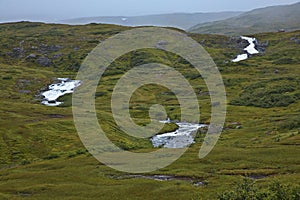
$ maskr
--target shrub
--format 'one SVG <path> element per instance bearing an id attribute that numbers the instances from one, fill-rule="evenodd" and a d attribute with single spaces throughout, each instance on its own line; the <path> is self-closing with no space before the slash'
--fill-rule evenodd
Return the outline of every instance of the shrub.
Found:
<path id="1" fill-rule="evenodd" d="M 273 64 L 279 65 L 284 64 L 295 64 L 298 62 L 291 58 L 282 58 L 280 59 L 279 59 L 273 62 Z"/>
<path id="2" fill-rule="evenodd" d="M 295 102 L 300 99 L 300 95 L 296 91 L 300 90 L 299 84 L 299 80 L 291 78 L 280 78 L 278 79 L 273 79 L 266 81 L 259 82 L 244 88 L 242 93 L 239 96 L 239 97 L 230 102 L 232 105 L 247 106 L 251 106 L 267 108 L 278 107 L 285 107 Z"/>
<path id="3" fill-rule="evenodd" d="M 298 186 L 294 186 L 282 184 L 278 182 L 273 183 L 265 189 L 260 187 L 256 186 L 254 181 L 250 179 L 244 179 L 243 182 L 237 184 L 236 188 L 232 191 L 228 191 L 223 193 L 219 195 L 218 199 L 221 200 L 299 200 L 300 198 L 300 189 L 298 184 Z"/>

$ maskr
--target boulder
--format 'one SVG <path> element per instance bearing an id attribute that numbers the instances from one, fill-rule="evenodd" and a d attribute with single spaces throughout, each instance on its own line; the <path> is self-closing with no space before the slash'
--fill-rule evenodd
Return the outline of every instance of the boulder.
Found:
<path id="1" fill-rule="evenodd" d="M 49 58 L 43 56 L 39 58 L 38 58 L 36 62 L 40 65 L 46 67 L 47 67 L 51 66 L 52 62 Z"/>
<path id="2" fill-rule="evenodd" d="M 12 57 L 15 58 L 20 58 L 24 57 L 24 53 L 25 53 L 24 49 L 19 47 L 15 47 L 17 48 L 13 48 L 12 52 L 8 52 L 7 54 Z"/>
<path id="3" fill-rule="evenodd" d="M 31 54 L 26 57 L 27 61 L 29 59 L 35 59 L 37 56 L 35 54 Z"/>

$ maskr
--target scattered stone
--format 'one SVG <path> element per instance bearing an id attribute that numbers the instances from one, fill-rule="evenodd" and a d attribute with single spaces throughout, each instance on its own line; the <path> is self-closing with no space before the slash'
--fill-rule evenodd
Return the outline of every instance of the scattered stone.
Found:
<path id="1" fill-rule="evenodd" d="M 19 90 L 19 93 L 26 94 L 30 94 L 32 92 L 29 90 Z"/>
<path id="2" fill-rule="evenodd" d="M 62 49 L 63 47 L 59 45 L 50 45 L 50 46 L 43 44 L 41 44 L 38 49 L 38 52 L 44 54 L 50 53 L 52 52 L 56 52 Z"/>
<path id="3" fill-rule="evenodd" d="M 52 62 L 49 58 L 43 56 L 37 59 L 37 63 L 42 66 L 47 67 L 51 66 Z"/>
<path id="4" fill-rule="evenodd" d="M 158 40 L 157 45 L 163 46 L 168 44 L 168 42 L 163 40 L 159 41 Z"/>
<path id="5" fill-rule="evenodd" d="M 19 192 L 18 191 L 18 195 L 22 197 L 28 197 L 32 195 L 31 193 L 23 191 Z"/>
<path id="6" fill-rule="evenodd" d="M 158 49 L 162 49 L 163 50 L 166 48 L 164 46 L 168 45 L 168 42 L 163 40 L 159 41 L 158 41 L 156 45 L 157 50 Z"/>
<path id="7" fill-rule="evenodd" d="M 13 48 L 12 52 L 8 52 L 7 54 L 12 57 L 15 58 L 20 58 L 24 57 L 25 52 L 23 48 L 17 47 L 15 48 Z"/>
<path id="8" fill-rule="evenodd" d="M 199 134 L 206 134 L 208 130 L 208 126 L 204 126 L 206 127 L 202 127 L 199 129 L 197 130 L 201 133 Z"/>
<path id="9" fill-rule="evenodd" d="M 200 91 L 199 94 L 201 96 L 209 96 L 210 94 L 210 92 L 204 92 Z"/>
<path id="10" fill-rule="evenodd" d="M 30 59 L 34 59 L 38 57 L 34 54 L 31 54 L 27 56 L 26 58 L 27 60 Z"/>
<path id="11" fill-rule="evenodd" d="M 64 118 L 65 116 L 64 115 L 56 114 L 50 114 L 46 115 L 47 117 L 52 118 Z"/>
<path id="12" fill-rule="evenodd" d="M 57 59 L 63 56 L 63 54 L 56 54 L 52 56 L 52 59 Z"/>
<path id="13" fill-rule="evenodd" d="M 289 40 L 291 41 L 297 43 L 295 44 L 300 44 L 300 39 L 297 38 L 297 37 L 293 37 Z"/>
<path id="14" fill-rule="evenodd" d="M 230 43 L 233 44 L 235 44 L 235 47 L 238 49 L 242 49 L 246 48 L 249 44 L 248 41 L 244 40 L 240 37 L 231 37 L 230 39 Z"/>
<path id="15" fill-rule="evenodd" d="M 212 107 L 217 107 L 221 105 L 220 102 L 213 102 L 212 105 Z"/>
<path id="16" fill-rule="evenodd" d="M 269 41 L 263 42 L 259 42 L 257 39 L 256 42 L 256 48 L 260 53 L 264 53 L 266 50 L 266 49 L 269 45 Z"/>
<path id="17" fill-rule="evenodd" d="M 241 129 L 242 127 L 241 123 L 237 122 L 233 122 L 231 123 L 230 123 L 226 126 L 227 130 L 230 129 Z"/>
<path id="18" fill-rule="evenodd" d="M 195 185 L 193 186 L 199 187 L 207 185 L 207 183 L 203 182 L 196 182 L 192 184 Z"/>
<path id="19" fill-rule="evenodd" d="M 30 80 L 21 79 L 17 81 L 17 85 L 19 89 L 20 87 L 20 89 L 30 85 L 31 84 L 31 80 Z"/>

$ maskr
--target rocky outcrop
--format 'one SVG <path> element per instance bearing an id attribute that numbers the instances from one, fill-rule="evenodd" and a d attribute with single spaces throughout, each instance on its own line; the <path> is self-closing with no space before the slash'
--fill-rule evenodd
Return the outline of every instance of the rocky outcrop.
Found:
<path id="1" fill-rule="evenodd" d="M 26 60 L 35 59 L 38 57 L 34 54 L 31 54 L 27 56 L 26 59 Z"/>
<path id="2" fill-rule="evenodd" d="M 255 42 L 256 48 L 260 53 L 264 53 L 266 50 L 266 49 L 269 45 L 269 41 L 261 42 L 257 40 L 256 39 L 256 44 Z"/>
<path id="3" fill-rule="evenodd" d="M 291 41 L 297 44 L 300 44 L 300 39 L 299 39 L 296 37 L 292 37 L 291 39 L 290 37 L 290 41 Z"/>
<path id="4" fill-rule="evenodd" d="M 44 56 L 41 57 L 36 60 L 37 64 L 38 64 L 45 67 L 50 67 L 52 63 L 52 61 L 48 58 Z"/>
<path id="5" fill-rule="evenodd" d="M 13 48 L 12 51 L 13 52 L 9 52 L 6 54 L 13 58 L 23 58 L 25 54 L 25 50 L 24 49 L 20 47 L 15 47 L 17 48 Z"/>
<path id="6" fill-rule="evenodd" d="M 46 54 L 56 52 L 62 49 L 63 47 L 59 45 L 52 45 L 48 46 L 50 45 L 41 44 L 38 48 L 38 52 L 42 54 Z"/>

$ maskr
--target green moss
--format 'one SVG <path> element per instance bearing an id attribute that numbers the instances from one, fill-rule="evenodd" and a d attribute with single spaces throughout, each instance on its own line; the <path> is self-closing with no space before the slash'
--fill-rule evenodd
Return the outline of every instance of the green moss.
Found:
<path id="1" fill-rule="evenodd" d="M 114 34 L 130 28 L 117 26 L 93 24 L 82 26 L 74 26 L 24 22 L 0 25 L 0 88 L 1 92 L 0 101 L 0 199 L 20 199 L 25 196 L 31 199 L 116 199 L 124 198 L 133 199 L 217 199 L 218 194 L 232 189 L 234 182 L 242 180 L 244 175 L 267 176 L 257 182 L 259 187 L 268 186 L 275 178 L 286 184 L 298 185 L 300 179 L 299 162 L 299 148 L 295 148 L 300 144 L 299 125 L 299 82 L 300 66 L 297 62 L 278 64 L 272 62 L 288 57 L 298 62 L 300 56 L 299 47 L 289 39 L 295 37 L 300 32 L 284 33 L 271 33 L 254 35 L 262 42 L 270 41 L 266 52 L 241 63 L 227 63 L 240 51 L 233 45 L 229 44 L 230 38 L 224 36 L 189 34 L 197 41 L 202 44 L 215 60 L 222 74 L 225 83 L 229 105 L 227 113 L 226 126 L 216 146 L 206 158 L 199 160 L 198 153 L 205 134 L 196 134 L 196 141 L 182 157 L 166 168 L 149 173 L 190 177 L 202 180 L 206 183 L 204 187 L 197 187 L 187 181 L 173 181 L 159 182 L 148 179 L 118 179 L 127 174 L 115 171 L 98 162 L 86 151 L 78 136 L 72 117 L 71 95 L 67 95 L 59 99 L 66 103 L 60 107 L 49 107 L 41 105 L 39 94 L 57 77 L 75 78 L 79 64 L 96 45 L 96 41 L 104 40 Z M 114 86 L 122 75 L 137 64 L 157 61 L 173 67 L 185 76 L 197 94 L 201 112 L 200 122 L 209 123 L 211 114 L 210 99 L 207 87 L 199 74 L 183 59 L 176 55 L 159 50 L 143 49 L 135 52 L 130 52 L 116 60 L 104 74 L 97 89 L 95 101 L 98 120 L 110 140 L 123 149 L 137 153 L 156 151 L 148 139 L 133 138 L 119 129 L 111 113 L 111 96 Z M 149 108 L 155 104 L 163 104 L 171 120 L 180 120 L 181 110 L 176 96 L 166 88 L 154 85 L 147 85 L 135 91 L 130 101 L 130 114 L 136 124 L 143 125 L 150 123 Z M 35 60 L 25 59 L 29 54 L 46 55 L 54 62 L 50 67 L 44 67 L 37 64 Z M 24 56 L 14 58 L 6 54 L 20 45 L 23 40 Z M 161 133 L 173 131 L 179 127 L 172 123 L 165 126 Z M 62 46 L 55 52 L 46 50 L 53 45 Z M 238 124 L 243 127 L 239 130 L 231 124 Z M 41 44 L 48 45 L 42 50 Z"/>

